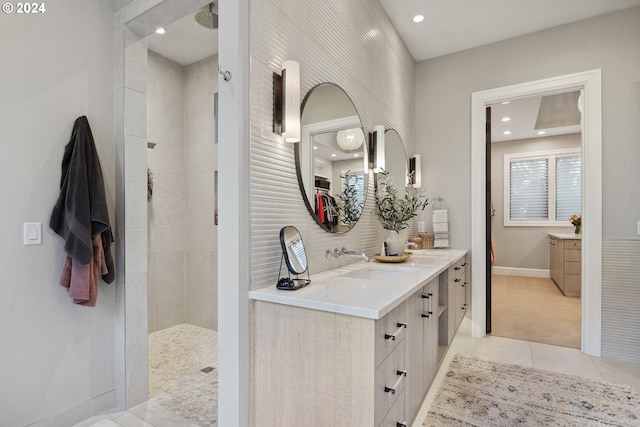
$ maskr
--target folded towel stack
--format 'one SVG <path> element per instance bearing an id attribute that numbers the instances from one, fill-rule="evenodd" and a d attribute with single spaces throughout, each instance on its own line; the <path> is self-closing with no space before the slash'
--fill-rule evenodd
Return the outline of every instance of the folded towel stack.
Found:
<path id="1" fill-rule="evenodd" d="M 449 248 L 449 241 L 448 218 L 448 210 L 434 210 L 432 218 L 433 219 L 434 239 L 434 248 Z"/>

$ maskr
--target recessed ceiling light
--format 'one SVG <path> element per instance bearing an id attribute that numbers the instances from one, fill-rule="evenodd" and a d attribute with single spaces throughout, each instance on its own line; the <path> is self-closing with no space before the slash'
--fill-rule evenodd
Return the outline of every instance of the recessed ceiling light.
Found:
<path id="1" fill-rule="evenodd" d="M 416 14 L 412 19 L 414 23 L 418 23 L 422 22 L 425 18 L 424 15 L 420 14 Z"/>
<path id="2" fill-rule="evenodd" d="M 505 101 L 501 103 L 504 105 L 508 104 L 511 102 L 509 101 Z"/>
<path id="3" fill-rule="evenodd" d="M 318 147 L 317 146 L 313 146 L 313 149 L 318 149 Z"/>
<path id="4" fill-rule="evenodd" d="M 156 35 L 157 34 L 165 34 L 166 32 L 166 30 L 162 27 L 160 27 L 155 30 Z"/>
<path id="5" fill-rule="evenodd" d="M 543 135 L 546 134 L 546 131 L 542 130 L 544 131 L 540 131 L 536 133 L 539 135 Z"/>
<path id="6" fill-rule="evenodd" d="M 330 157 L 334 157 L 338 156 L 334 153 L 330 155 L 332 156 Z"/>
<path id="7" fill-rule="evenodd" d="M 509 117 L 504 117 L 500 120 L 503 122 L 507 122 L 511 120 L 511 118 Z"/>
<path id="8" fill-rule="evenodd" d="M 511 133 L 511 131 L 507 130 L 508 131 L 504 131 L 503 134 L 506 135 L 510 135 Z"/>
<path id="9" fill-rule="evenodd" d="M 359 157 L 359 154 L 355 153 L 357 154 L 352 155 L 355 157 Z"/>

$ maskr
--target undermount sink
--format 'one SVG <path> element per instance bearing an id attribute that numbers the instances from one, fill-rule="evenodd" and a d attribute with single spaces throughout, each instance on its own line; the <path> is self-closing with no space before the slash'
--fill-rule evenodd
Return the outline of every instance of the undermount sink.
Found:
<path id="1" fill-rule="evenodd" d="M 418 270 L 417 268 L 403 267 L 385 267 L 373 265 L 361 269 L 341 274 L 340 276 L 345 277 L 381 281 L 392 281 L 401 279 L 411 275 Z"/>

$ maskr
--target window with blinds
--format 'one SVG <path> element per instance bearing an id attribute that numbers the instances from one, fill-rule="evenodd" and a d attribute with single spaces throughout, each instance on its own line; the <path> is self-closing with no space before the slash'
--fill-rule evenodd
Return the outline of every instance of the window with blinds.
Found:
<path id="1" fill-rule="evenodd" d="M 505 207 L 504 226 L 561 226 L 570 225 L 568 220 L 570 216 L 581 213 L 581 155 L 579 150 L 557 150 L 540 153 L 505 154 Z"/>

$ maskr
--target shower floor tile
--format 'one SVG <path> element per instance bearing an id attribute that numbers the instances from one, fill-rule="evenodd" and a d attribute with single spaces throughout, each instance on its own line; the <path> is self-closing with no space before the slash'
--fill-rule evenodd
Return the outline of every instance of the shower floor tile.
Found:
<path id="1" fill-rule="evenodd" d="M 217 332 L 204 328 L 188 324 L 182 324 L 149 334 L 149 402 L 160 406 L 201 427 L 217 426 Z M 209 373 L 201 370 L 208 367 L 213 368 Z"/>

